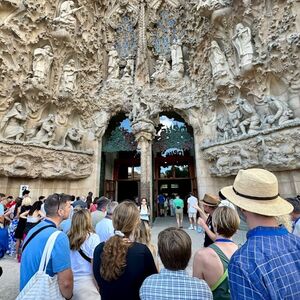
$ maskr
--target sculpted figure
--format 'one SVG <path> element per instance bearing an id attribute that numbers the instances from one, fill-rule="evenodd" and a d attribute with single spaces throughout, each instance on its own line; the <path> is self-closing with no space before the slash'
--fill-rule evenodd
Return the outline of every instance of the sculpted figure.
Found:
<path id="1" fill-rule="evenodd" d="M 75 8 L 75 3 L 72 1 L 64 1 L 61 5 L 59 13 L 59 16 L 54 19 L 54 22 L 59 23 L 64 27 L 66 27 L 66 26 L 72 29 L 75 29 L 76 25 L 76 18 L 72 15 L 77 11 L 79 10 L 83 7 L 77 8 Z"/>
<path id="2" fill-rule="evenodd" d="M 162 85 L 166 82 L 168 81 L 168 77 L 170 70 L 170 65 L 166 58 L 161 56 L 160 56 L 156 62 L 155 71 L 151 76 L 151 79 Z"/>
<path id="3" fill-rule="evenodd" d="M 182 78 L 184 74 L 184 67 L 183 58 L 182 47 L 182 43 L 179 39 L 174 41 L 172 46 L 171 47 L 172 68 L 171 74 L 170 75 L 176 78 Z"/>
<path id="4" fill-rule="evenodd" d="M 231 4 L 232 0 L 199 0 L 198 7 L 197 5 L 197 10 L 204 9 L 214 10 L 222 8 L 227 6 Z"/>
<path id="5" fill-rule="evenodd" d="M 33 83 L 35 84 L 39 84 L 43 85 L 45 84 L 49 74 L 51 65 L 53 60 L 53 53 L 51 48 L 48 44 L 42 48 L 38 48 L 34 50 L 33 57 L 33 66 L 32 64 L 33 70 Z"/>
<path id="6" fill-rule="evenodd" d="M 212 41 L 210 50 L 211 50 L 209 58 L 211 64 L 212 70 L 212 74 L 215 81 L 216 85 L 225 85 L 233 80 L 233 75 L 230 69 L 224 53 L 221 50 L 217 42 L 216 41 Z"/>
<path id="7" fill-rule="evenodd" d="M 109 52 L 108 55 L 108 80 L 114 79 L 118 79 L 119 77 L 119 61 L 120 61 L 118 53 L 114 46 L 113 46 Z"/>
<path id="8" fill-rule="evenodd" d="M 36 134 L 33 137 L 32 141 L 38 143 L 47 145 L 51 145 L 52 142 L 54 138 L 55 129 L 56 129 L 55 121 L 55 117 L 53 114 L 49 114 L 47 118 L 43 120 L 38 123 L 35 132 L 36 130 Z"/>
<path id="9" fill-rule="evenodd" d="M 223 113 L 220 113 L 217 118 L 217 127 L 218 139 L 219 137 L 225 140 L 228 140 L 230 136 L 230 125 L 228 121 L 228 120 Z"/>
<path id="10" fill-rule="evenodd" d="M 63 67 L 63 72 L 60 85 L 60 91 L 61 93 L 65 93 L 73 95 L 75 91 L 77 74 L 80 70 L 76 70 L 75 64 L 75 60 L 74 59 L 70 59 L 68 63 Z"/>
<path id="11" fill-rule="evenodd" d="M 247 66 L 251 66 L 252 65 L 253 57 L 254 52 L 253 47 L 251 40 L 251 31 L 249 27 L 245 27 L 242 23 L 240 23 L 236 25 L 235 34 L 232 39 L 235 47 L 237 51 L 239 58 L 239 64 L 240 68 L 243 68 Z"/>
<path id="12" fill-rule="evenodd" d="M 228 111 L 228 120 L 231 127 L 231 130 L 234 136 L 236 136 L 238 135 L 240 120 L 242 117 L 241 111 L 240 111 L 238 107 L 235 107 L 237 108 L 233 111 Z"/>
<path id="13" fill-rule="evenodd" d="M 292 110 L 288 107 L 288 104 L 274 97 L 270 96 L 266 96 L 264 100 L 265 103 L 268 104 L 269 112 L 270 110 L 270 115 L 266 116 L 264 119 L 264 123 L 265 127 L 271 127 L 281 126 L 286 124 L 290 122 L 293 118 L 293 114 Z"/>
<path id="14" fill-rule="evenodd" d="M 68 129 L 64 138 L 64 142 L 63 147 L 69 149 L 75 150 L 79 150 L 79 147 L 82 141 L 83 134 L 82 134 L 78 128 L 73 128 L 75 127 Z"/>
<path id="15" fill-rule="evenodd" d="M 240 128 L 243 135 L 247 134 L 246 127 L 249 127 L 248 132 L 249 134 L 257 132 L 260 128 L 260 118 L 256 111 L 246 99 L 238 98 L 236 102 L 243 116 L 243 120 L 240 122 L 239 127 Z"/>
<path id="16" fill-rule="evenodd" d="M 1 131 L 3 132 L 3 137 L 7 139 L 12 139 L 18 141 L 19 141 L 24 138 L 24 132 L 25 134 L 24 126 L 27 118 L 27 114 L 23 109 L 21 103 L 17 102 L 13 105 L 13 107 L 4 117 L 2 121 Z"/>
<path id="17" fill-rule="evenodd" d="M 102 110 L 96 113 L 94 117 L 95 133 L 95 137 L 98 138 L 102 138 L 109 123 L 109 122 L 111 115 L 109 112 L 109 109 L 102 109 Z"/>
<path id="18" fill-rule="evenodd" d="M 133 81 L 134 67 L 134 61 L 131 57 L 130 59 L 127 59 L 126 65 L 124 71 L 124 75 L 123 73 L 122 80 L 123 80 L 129 83 L 132 81 Z"/>

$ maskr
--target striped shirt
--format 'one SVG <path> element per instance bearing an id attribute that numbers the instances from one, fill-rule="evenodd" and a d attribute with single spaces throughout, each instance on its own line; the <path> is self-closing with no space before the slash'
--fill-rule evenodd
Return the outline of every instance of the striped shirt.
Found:
<path id="1" fill-rule="evenodd" d="M 211 300 L 213 299 L 211 291 L 206 282 L 197 278 L 190 277 L 185 271 L 173 271 L 165 269 L 162 269 L 160 273 L 152 275 L 145 279 L 140 290 L 140 296 L 141 300 L 207 300 Z"/>
<path id="2" fill-rule="evenodd" d="M 232 257 L 229 264 L 229 279 L 231 295 L 232 300 L 238 299 L 249 300 L 268 300 L 274 299 L 279 300 L 300 299 L 300 238 L 288 232 L 285 227 L 281 226 L 276 228 L 272 227 L 257 227 L 249 231 L 247 235 L 247 241 Z"/>

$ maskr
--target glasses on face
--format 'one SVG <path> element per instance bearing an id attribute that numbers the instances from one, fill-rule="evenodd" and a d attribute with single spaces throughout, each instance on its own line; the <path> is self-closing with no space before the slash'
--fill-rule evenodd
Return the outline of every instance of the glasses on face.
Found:
<path id="1" fill-rule="evenodd" d="M 61 203 L 63 195 L 64 194 L 59 194 L 57 193 L 55 194 L 57 198 L 58 204 L 57 210 L 61 209 L 60 208 Z"/>

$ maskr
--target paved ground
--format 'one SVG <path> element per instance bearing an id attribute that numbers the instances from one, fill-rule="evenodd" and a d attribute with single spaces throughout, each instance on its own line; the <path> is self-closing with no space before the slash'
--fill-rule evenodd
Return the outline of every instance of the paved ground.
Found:
<path id="1" fill-rule="evenodd" d="M 19 265 L 15 259 L 14 259 L 7 256 L 0 260 L 0 265 L 3 269 L 3 274 L 0 279 L 0 300 L 11 300 L 15 299 L 18 293 L 19 277 Z M 161 218 L 157 218 L 153 226 L 152 231 L 152 235 L 153 243 L 157 246 L 157 237 L 159 232 L 165 228 L 177 225 L 174 217 L 163 217 Z M 203 244 L 204 233 L 198 233 L 195 231 L 186 229 L 189 225 L 186 218 L 184 221 L 184 229 L 188 232 L 192 239 L 193 245 L 192 243 L 193 252 L 193 256 L 197 249 L 201 248 Z M 242 244 L 245 240 L 245 232 L 239 232 L 235 235 L 234 239 L 238 244 Z M 192 258 L 187 269 L 190 274 L 192 273 Z"/>

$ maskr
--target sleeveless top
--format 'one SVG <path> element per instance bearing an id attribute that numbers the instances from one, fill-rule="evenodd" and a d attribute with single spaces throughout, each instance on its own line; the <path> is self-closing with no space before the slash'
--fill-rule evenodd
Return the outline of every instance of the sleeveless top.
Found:
<path id="1" fill-rule="evenodd" d="M 229 300 L 231 299 L 230 294 L 228 278 L 228 268 L 229 260 L 225 254 L 223 252 L 217 245 L 213 244 L 209 246 L 209 248 L 213 249 L 219 257 L 222 263 L 224 272 L 222 276 L 220 278 L 211 288 L 213 295 L 213 299 L 216 300 Z"/>
<path id="2" fill-rule="evenodd" d="M 205 231 L 204 243 L 204 247 L 207 247 L 214 243 L 215 242 L 211 239 L 210 238 L 206 232 Z M 210 214 L 207 219 L 206 224 L 210 230 L 214 233 L 214 229 L 212 225 L 212 217 Z"/>

